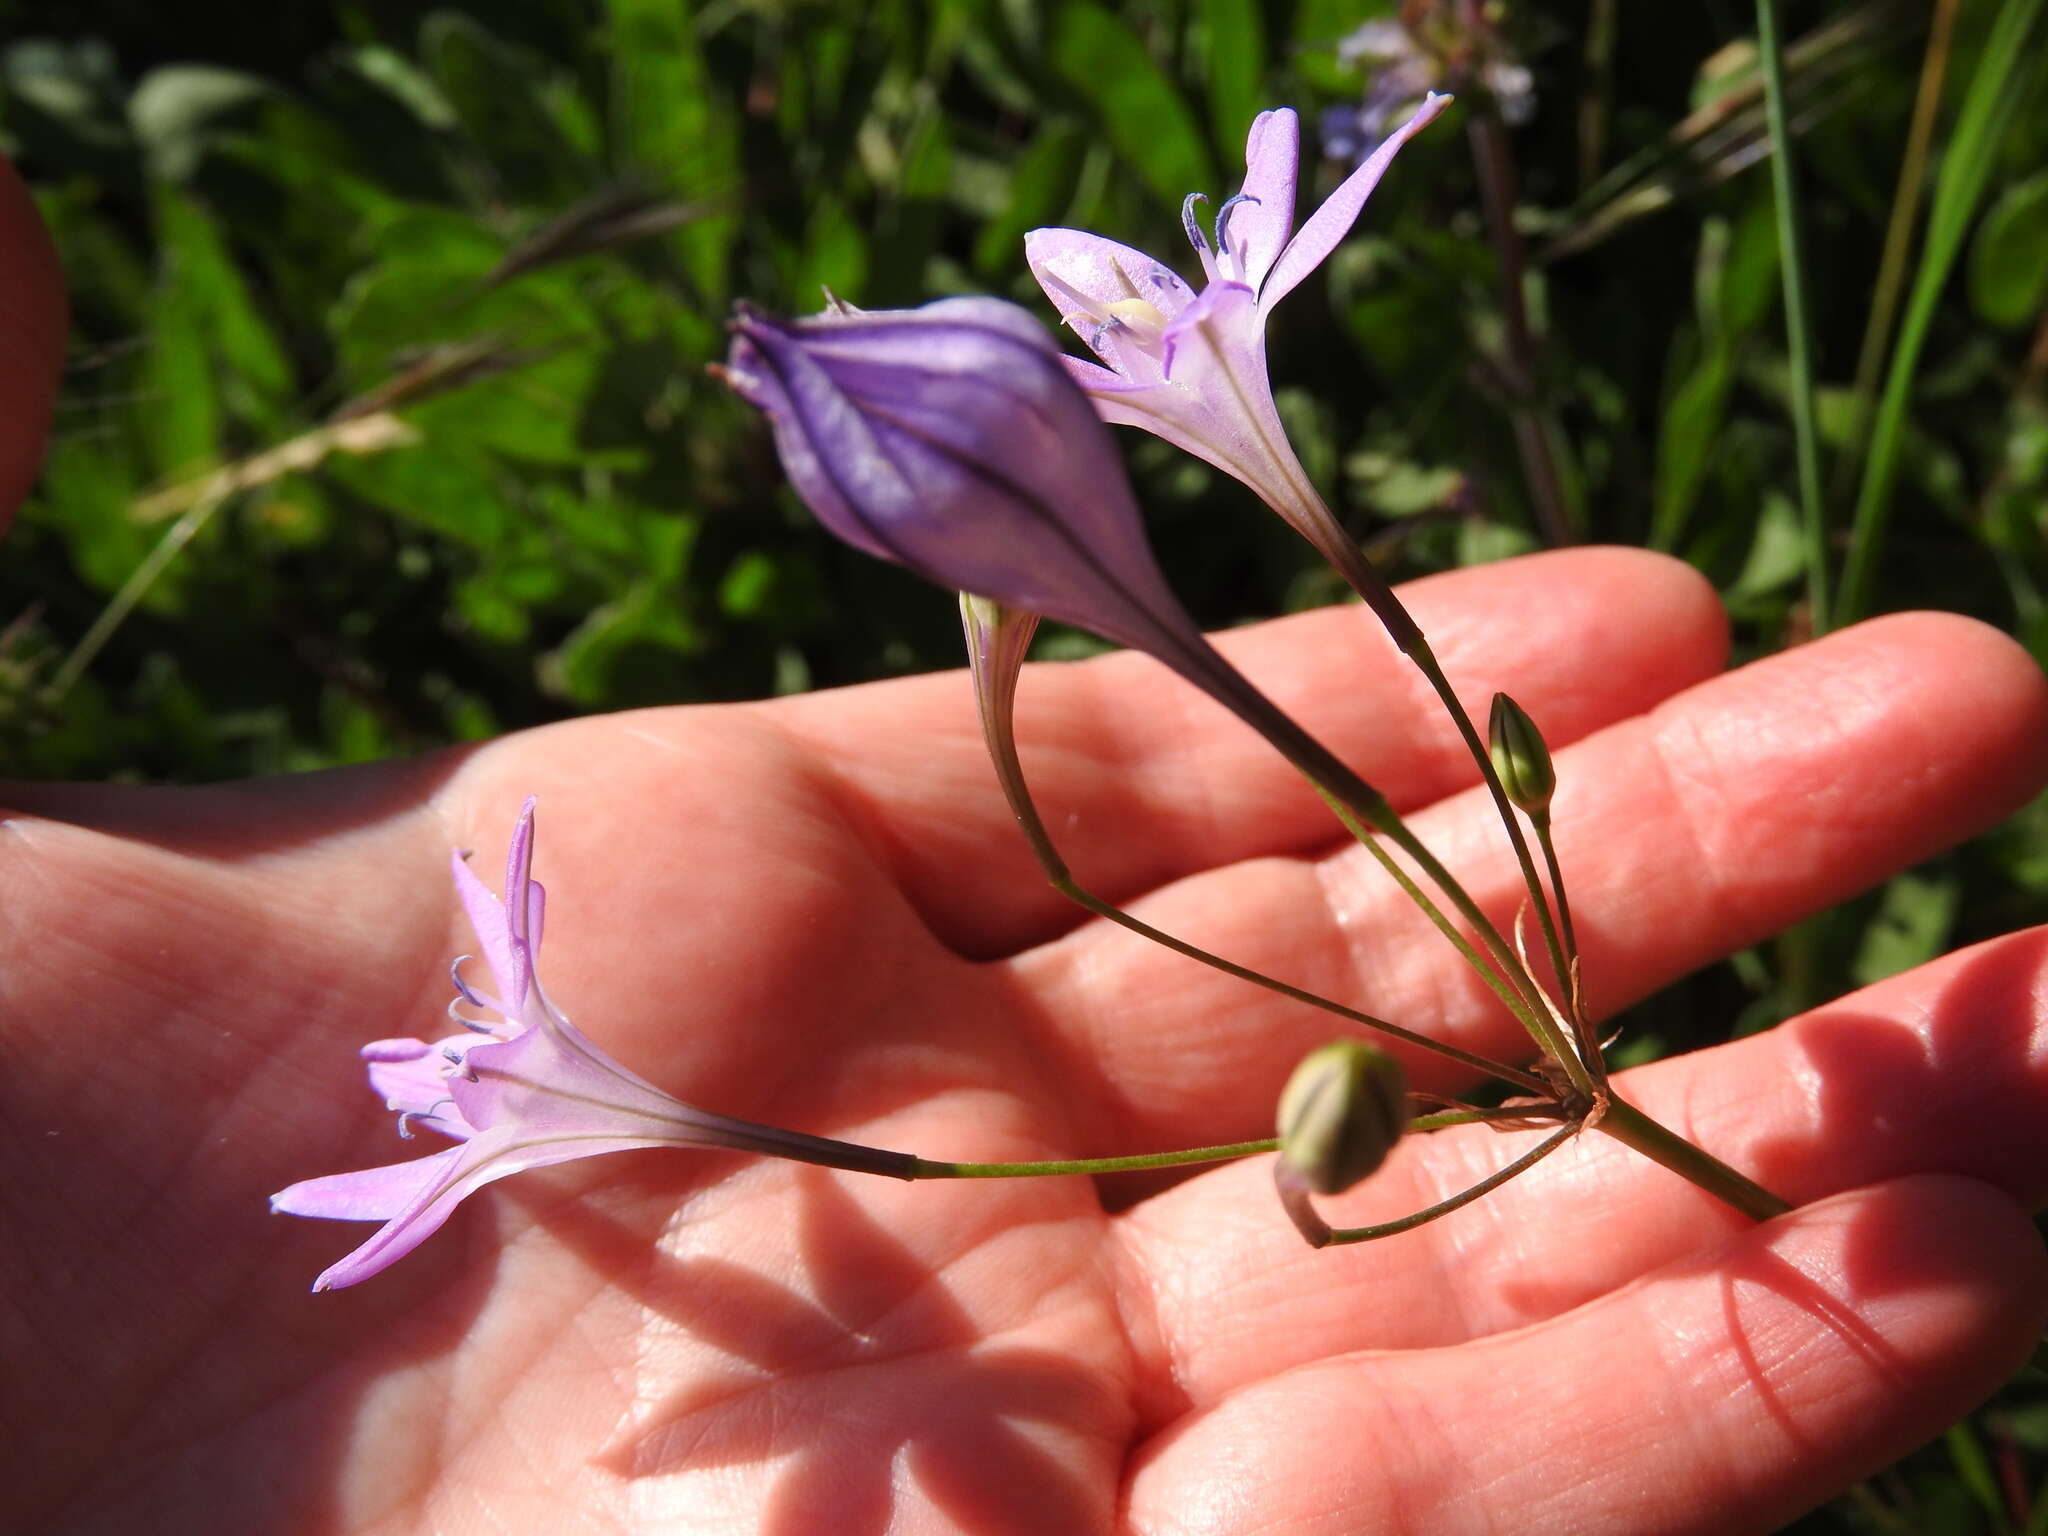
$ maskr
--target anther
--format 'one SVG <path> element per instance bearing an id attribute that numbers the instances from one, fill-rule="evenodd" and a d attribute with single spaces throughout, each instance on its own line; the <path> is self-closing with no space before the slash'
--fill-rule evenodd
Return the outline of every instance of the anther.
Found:
<path id="1" fill-rule="evenodd" d="M 1257 204 L 1259 199 L 1248 194 L 1240 193 L 1226 200 L 1218 210 L 1215 221 L 1216 242 L 1221 254 L 1236 261 L 1241 273 L 1243 268 L 1243 252 L 1233 252 L 1228 242 L 1227 231 L 1234 211 L 1240 204 L 1248 202 Z"/>

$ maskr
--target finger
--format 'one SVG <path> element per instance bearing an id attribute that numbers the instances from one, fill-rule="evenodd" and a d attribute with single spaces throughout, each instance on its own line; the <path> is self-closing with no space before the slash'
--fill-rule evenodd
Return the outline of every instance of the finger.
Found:
<path id="1" fill-rule="evenodd" d="M 1704 1192 L 1599 1133 L 1579 1137 L 1523 1178 L 1439 1222 L 1379 1243 L 1317 1253 L 1303 1245 L 1278 1212 L 1265 1159 L 1217 1170 L 1127 1211 L 1115 1228 L 1129 1295 L 1153 1298 L 1135 1335 L 1156 1379 L 1196 1403 L 1330 1350 L 1442 1346 L 1538 1323 L 1743 1229 L 1745 1220 Z M 2048 1172 L 2037 1152 L 2048 1138 L 2048 929 L 1982 945 L 1864 990 L 1759 1036 L 1632 1071 L 1615 1079 L 1623 1098 L 1794 1202 L 1923 1172 L 1980 1179 L 2031 1209 L 2048 1201 Z M 1469 1129 L 1410 1139 L 1365 1186 L 1322 1207 L 1339 1226 L 1385 1221 L 1443 1199 L 1505 1164 L 1534 1139 Z"/>
<path id="2" fill-rule="evenodd" d="M 1581 1535 L 1767 1531 L 1925 1439 L 1987 1393 L 2024 1358 L 2043 1321 L 2044 1253 L 2025 1216 L 2002 1195 L 1964 1179 L 1924 1178 L 1855 1192 L 1751 1230 L 1546 1324 L 1456 1349 L 1341 1355 L 1258 1381 L 1172 1425 L 1146 1449 L 1128 1488 L 1130 1523 L 1140 1532 L 1497 1530 Z"/>
<path id="3" fill-rule="evenodd" d="M 63 359 L 67 317 L 61 276 L 53 247 L 27 191 L 10 166 L 0 160 L 0 530 L 4 530 L 39 466 Z"/>
<path id="4" fill-rule="evenodd" d="M 1558 754 L 1557 836 L 1582 943 L 1588 1001 L 1606 1013 L 1992 823 L 2025 801 L 2048 766 L 2048 688 L 2030 659 L 1997 631 L 1954 616 L 1921 614 L 1879 620 L 1717 678 Z M 1015 961 L 1082 1102 L 1092 1072 L 1098 1133 L 1122 1151 L 1225 1141 L 1261 1133 L 1285 1075 L 1306 1050 L 1349 1027 L 1098 923 Z M 1185 881 L 1133 906 L 1136 914 L 1195 945 L 1472 1051 L 1521 1058 L 1529 1049 L 1517 1026 L 1360 849 L 1313 860 L 1269 858 Z M 1489 806 L 1475 790 L 1410 819 L 1505 929 L 1512 922 L 1522 887 Z M 1454 1087 L 1463 1073 L 1401 1048 L 1424 1086 Z"/>
<path id="5" fill-rule="evenodd" d="M 1028 668 L 1017 699 L 1017 735 L 1033 797 L 1082 884 L 1116 901 L 1186 874 L 1261 854 L 1302 851 L 1327 844 L 1334 828 L 1327 810 L 1289 765 L 1233 717 L 1146 658 L 1122 653 L 1083 664 Z M 1047 887 L 1003 801 L 984 749 L 965 672 L 780 701 L 768 718 L 804 749 L 809 775 L 843 804 L 936 933 L 967 954 L 1006 953 L 1073 925 L 1076 909 Z M 1558 744 L 1578 738 L 1719 670 L 1726 652 L 1725 622 L 1712 592 L 1689 567 L 1638 550 L 1579 549 L 1450 573 L 1402 589 L 1470 712 L 1483 723 L 1492 690 L 1512 692 Z M 1478 772 L 1424 681 L 1362 608 L 1344 606 L 1224 634 L 1218 646 L 1274 699 L 1404 808 L 1424 804 L 1477 780 Z"/>

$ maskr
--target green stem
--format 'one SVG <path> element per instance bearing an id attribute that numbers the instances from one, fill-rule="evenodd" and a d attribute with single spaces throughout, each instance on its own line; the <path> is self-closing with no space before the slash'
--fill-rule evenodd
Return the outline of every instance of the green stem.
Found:
<path id="1" fill-rule="evenodd" d="M 1559 546 L 1576 541 L 1576 532 L 1551 445 L 1551 418 L 1539 392 L 1538 342 L 1529 320 L 1525 295 L 1526 253 L 1514 219 L 1516 180 L 1512 152 L 1497 112 L 1484 106 L 1472 114 L 1469 129 L 1485 217 L 1499 272 L 1506 340 L 1503 372 L 1512 397 L 1508 405 L 1524 475 L 1545 541 Z"/>
<path id="2" fill-rule="evenodd" d="M 1994 19 L 1944 153 L 1933 196 L 1925 240 L 1870 435 L 1870 451 L 1863 470 L 1835 617 L 1843 624 L 1861 616 L 1869 607 L 1904 441 L 1913 380 L 1940 298 L 1993 165 L 1998 144 L 2020 103 L 2030 76 L 2019 66 L 2031 57 L 2026 44 L 2043 8 L 2043 0 L 2006 0 Z"/>
<path id="3" fill-rule="evenodd" d="M 983 1179 L 1096 1174 L 1155 1169 L 1229 1160 L 1278 1150 L 1277 1138 L 1264 1139 L 1159 1153 L 1088 1159 L 985 1163 L 947 1162 L 910 1158 L 910 1171 L 899 1176 L 911 1179 Z"/>
<path id="4" fill-rule="evenodd" d="M 1298 473 L 1298 461 L 1291 461 L 1295 469 L 1284 475 L 1294 502 L 1290 508 L 1271 501 L 1270 506 L 1311 541 L 1370 610 L 1441 701 L 1479 770 L 1522 870 L 1522 880 L 1536 909 L 1560 986 L 1565 984 L 1565 963 L 1542 890 L 1522 830 L 1485 742 L 1464 707 L 1411 612 L 1341 528 L 1311 483 Z M 1542 1013 L 1542 1004 L 1524 994 L 1534 1012 Z M 1508 965 L 1509 976 L 1523 970 L 1519 965 Z M 1366 815 L 1365 820 L 1383 827 L 1387 824 Z M 1481 933 L 1492 926 L 1480 918 Z M 1457 896 L 1449 885 L 1443 885 L 1447 895 Z M 1469 953 L 1465 958 L 1485 973 Z M 1325 798 L 1337 803 L 1325 787 Z"/>
<path id="5" fill-rule="evenodd" d="M 1787 120 L 1785 76 L 1777 0 L 1757 0 L 1759 47 L 1765 86 L 1766 115 L 1772 147 L 1772 172 L 1790 367 L 1790 391 L 1804 532 L 1808 601 L 1813 631 L 1818 635 L 1828 628 L 1827 541 L 1819 462 L 1819 437 L 1815 404 L 1812 349 L 1790 128 Z"/>
<path id="6" fill-rule="evenodd" d="M 1156 1153 L 1085 1159 L 983 1163 L 947 1162 L 917 1158 L 908 1158 L 909 1172 L 887 1169 L 896 1176 L 911 1179 L 984 1179 L 1098 1174 L 1156 1169 L 1230 1160 L 1279 1150 L 1278 1138 L 1269 1138 Z M 1500 1116 L 1508 1111 L 1465 1110 L 1440 1112 L 1416 1117 L 1408 1127 L 1408 1132 L 1425 1132 Z"/>
<path id="7" fill-rule="evenodd" d="M 1425 640 L 1420 642 L 1410 657 L 1432 686 L 1461 735 L 1482 776 L 1513 849 L 1542 932 L 1560 991 L 1570 997 L 1570 970 L 1566 959 L 1578 952 L 1566 927 L 1563 940 L 1535 868 L 1528 843 L 1486 745 Z M 1554 859 L 1551 864 L 1551 881 L 1561 914 L 1564 898 Z"/>
<path id="8" fill-rule="evenodd" d="M 1334 1001 L 1213 954 L 1146 923 L 1082 887 L 1071 874 L 1036 809 L 1023 772 L 1005 701 L 986 698 L 984 689 L 982 716 L 984 736 L 1004 795 L 1036 859 L 1053 887 L 1081 907 L 1146 939 L 1231 976 L 1454 1061 L 1483 1074 L 1539 1094 L 1548 1091 L 1541 1078 L 1507 1064 L 1456 1047 Z"/>
<path id="9" fill-rule="evenodd" d="M 1502 1081 L 1539 1094 L 1548 1090 L 1540 1078 L 1504 1063 L 1466 1051 L 1302 989 L 1203 950 L 1150 925 L 1089 892 L 1063 870 L 1046 867 L 1053 887 L 1083 908 L 1153 942 L 1224 973 L 1454 1061 Z"/>
<path id="10" fill-rule="evenodd" d="M 1577 1122 L 1563 1126 L 1526 1153 L 1487 1178 L 1450 1198 L 1394 1221 L 1352 1228 L 1329 1229 L 1324 1241 L 1316 1246 L 1332 1246 L 1370 1241 L 1408 1231 L 1449 1214 L 1480 1198 L 1526 1171 L 1561 1146 L 1580 1130 Z"/>
<path id="11" fill-rule="evenodd" d="M 1792 1210 L 1791 1205 L 1619 1098 L 1611 1098 L 1597 1128 L 1756 1220 L 1767 1220 Z"/>
<path id="12" fill-rule="evenodd" d="M 1851 392 L 1851 423 L 1830 485 L 1830 501 L 1839 504 L 1850 492 L 1855 465 L 1861 462 L 1866 449 L 1878 383 L 1897 312 L 1918 212 L 1932 136 L 1942 97 L 1959 0 L 1938 0 L 1925 50 L 1913 114 L 1902 159 Z"/>
<path id="13" fill-rule="evenodd" d="M 1566 998 L 1566 1013 L 1576 1033 L 1580 1055 L 1591 1074 L 1604 1089 L 1607 1079 L 1607 1070 L 1598 1031 L 1585 1012 L 1576 968 L 1580 954 L 1567 894 L 1553 840 L 1551 819 L 1547 809 L 1531 815 L 1531 822 L 1536 832 L 1555 899 L 1565 950 L 1573 959 L 1574 971 L 1560 979 L 1560 986 Z"/>
<path id="14" fill-rule="evenodd" d="M 1372 828 L 1344 801 L 1321 784 L 1317 786 L 1340 821 L 1380 864 L 1408 898 L 1424 913 L 1530 1034 L 1540 1047 L 1569 1070 L 1576 1058 L 1539 1002 L 1534 1002 L 1524 989 L 1535 986 L 1509 954 L 1498 973 L 1378 841 Z M 1503 948 L 1496 932 L 1489 946 L 1498 957 Z M 1490 930 L 1492 925 L 1481 914 L 1475 926 Z M 1464 904 L 1471 906 L 1469 895 Z"/>

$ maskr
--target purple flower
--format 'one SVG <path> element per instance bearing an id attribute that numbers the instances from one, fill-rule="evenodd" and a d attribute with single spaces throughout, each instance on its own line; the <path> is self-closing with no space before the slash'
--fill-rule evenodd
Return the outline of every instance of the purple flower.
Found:
<path id="1" fill-rule="evenodd" d="M 372 1087 L 399 1116 L 400 1135 L 421 1123 L 459 1143 L 419 1160 L 302 1181 L 271 1197 L 272 1210 L 298 1215 L 383 1222 L 377 1233 L 314 1281 L 315 1292 L 352 1285 L 389 1267 L 437 1230 L 462 1200 L 485 1185 L 513 1173 L 593 1155 L 649 1147 L 721 1147 L 906 1177 L 914 1159 L 721 1117 L 678 1101 L 611 1059 L 573 1026 L 545 995 L 534 969 L 544 918 L 544 888 L 531 878 L 534 800 L 527 799 L 512 839 L 502 904 L 456 855 L 454 881 L 492 975 L 495 993 L 478 991 L 462 979 L 460 959 L 451 972 L 458 995 L 447 1011 L 466 1031 L 430 1044 L 416 1039 L 379 1040 L 362 1049 Z"/>
<path id="2" fill-rule="evenodd" d="M 904 311 L 863 312 L 844 305 L 807 319 L 785 320 L 742 306 L 724 379 L 769 418 L 783 465 L 804 500 L 830 532 L 870 554 L 907 566 L 942 585 L 1078 625 L 1186 669 L 1184 653 L 1204 646 L 1154 561 L 1116 448 L 1043 327 L 1019 307 L 989 298 L 955 298 Z"/>
<path id="3" fill-rule="evenodd" d="M 1026 259 L 1044 291 L 1102 361 L 1063 360 L 1107 422 L 1142 427 L 1242 480 L 1356 583 L 1363 559 L 1315 491 L 1291 448 L 1273 402 L 1265 356 L 1264 325 L 1273 306 L 1304 279 L 1342 241 L 1401 146 L 1442 111 L 1451 98 L 1431 93 L 1408 121 L 1377 148 L 1296 231 L 1294 213 L 1300 130 L 1293 110 L 1261 112 L 1248 133 L 1244 187 L 1217 210 L 1213 248 L 1195 217 L 1201 193 L 1188 196 L 1182 218 L 1207 280 L 1199 294 L 1156 258 L 1099 236 L 1072 229 L 1038 229 L 1026 236 Z"/>
<path id="4" fill-rule="evenodd" d="M 846 306 L 803 320 L 783 320 L 742 306 L 723 378 L 769 418 L 785 470 L 818 519 L 841 539 L 947 587 L 1021 612 L 1061 619 L 1154 656 L 1247 720 L 1316 781 L 1379 817 L 1385 802 L 1274 705 L 1210 646 L 1171 592 L 1146 543 L 1136 504 L 1113 442 L 1045 330 L 1017 306 L 986 298 L 957 298 L 906 311 L 866 313 Z M 1022 649 L 985 659 L 985 689 L 1021 664 Z"/>

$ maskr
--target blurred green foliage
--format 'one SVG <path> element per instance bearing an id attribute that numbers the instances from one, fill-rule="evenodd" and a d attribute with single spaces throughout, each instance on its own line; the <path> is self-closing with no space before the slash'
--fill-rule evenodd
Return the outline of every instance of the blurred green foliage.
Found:
<path id="1" fill-rule="evenodd" d="M 509 0 L 430 7 L 380 0 L 290 6 L 265 30 L 206 12 L 113 1 L 13 15 L 0 66 L 0 129 L 56 234 L 73 287 L 76 331 L 47 472 L 0 558 L 0 768 L 13 775 L 187 781 L 378 758 L 588 711 L 661 701 L 741 698 L 957 663 L 952 603 L 822 537 L 782 483 L 761 426 L 708 376 L 734 298 L 810 310 L 823 286 L 870 308 L 974 290 L 1045 308 L 1020 259 L 1026 229 L 1076 224 L 1163 254 L 1181 248 L 1181 195 L 1234 191 L 1246 124 L 1266 104 L 1301 109 L 1317 189 L 1346 168 L 1314 157 L 1319 122 L 1343 128 L 1373 81 L 1344 41 L 1388 6 L 1367 0 Z M 1535 0 L 1498 7 L 1499 31 L 1461 36 L 1420 0 L 1433 43 L 1409 63 L 1462 93 L 1450 117 L 1406 150 L 1350 241 L 1276 316 L 1269 344 L 1282 408 L 1309 472 L 1396 577 L 1499 557 L 1545 542 L 1544 487 L 1573 537 L 1652 544 L 1690 559 L 1724 591 L 1746 655 L 1806 636 L 1778 264 L 1750 10 L 1737 4 L 1636 9 L 1605 0 Z M 1954 275 L 1929 271 L 1896 425 L 1877 424 L 1899 471 L 1872 560 L 1877 607 L 1944 606 L 1988 618 L 2048 658 L 2041 517 L 2048 476 L 2048 47 L 1987 59 L 2001 94 L 1969 109 L 1989 36 L 2031 22 L 2032 0 L 1962 3 L 1936 86 L 1932 168 L 1909 201 L 1955 249 Z M 1873 429 L 1873 383 L 1853 384 L 1929 39 L 1927 7 L 1895 0 L 1795 5 L 1790 63 L 1832 526 L 1846 530 Z M 1728 1037 L 1976 936 L 2048 915 L 2048 808 L 1639 1009 L 1629 1050 L 1639 1057 Z M 1336 598 L 1304 544 L 1204 466 L 1133 436 L 1129 456 L 1169 574 L 1212 626 Z M 2030 1377 L 1983 1417 L 1822 1517 L 1814 1529 L 2015 1530 L 2028 1519 L 2000 1489 L 2041 1482 L 2048 1408 Z M 1501 66 L 1527 66 L 1534 115 L 1501 132 L 1518 255 L 1483 216 L 1481 139 Z M 1076 654 L 1087 642 L 1051 632 L 1045 654 Z"/>

